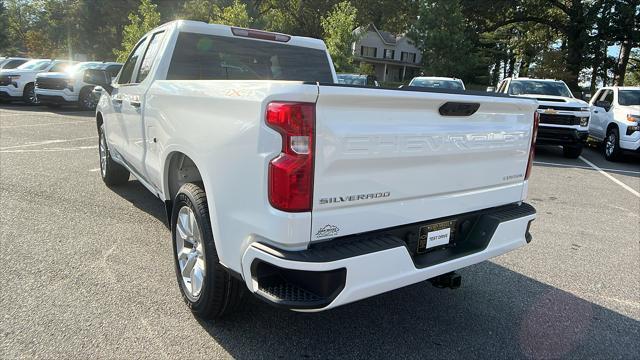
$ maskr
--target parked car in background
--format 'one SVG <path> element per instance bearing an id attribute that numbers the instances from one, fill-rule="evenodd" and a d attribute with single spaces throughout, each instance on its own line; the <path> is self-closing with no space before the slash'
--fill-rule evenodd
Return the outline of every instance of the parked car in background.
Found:
<path id="1" fill-rule="evenodd" d="M 61 72 L 49 72 L 37 74 L 35 92 L 39 102 L 48 106 L 54 107 L 66 104 L 76 104 L 81 108 L 85 110 L 94 110 L 97 103 L 96 99 L 92 93 L 95 86 L 94 84 L 98 82 L 94 77 L 101 76 L 106 82 L 105 73 L 110 83 L 110 79 L 116 76 L 122 66 L 122 63 L 110 62 L 82 62 L 74 65 Z"/>
<path id="2" fill-rule="evenodd" d="M 338 83 L 342 84 L 351 85 L 355 85 L 375 87 L 379 87 L 380 85 L 376 79 L 376 77 L 372 75 L 350 74 L 343 73 L 341 74 L 337 74 Z"/>
<path id="3" fill-rule="evenodd" d="M 605 87 L 597 91 L 591 101 L 591 120 L 589 126 L 589 136 L 595 140 L 604 142 L 604 155 L 607 160 L 616 161 L 624 150 L 640 152 L 640 87 Z"/>
<path id="4" fill-rule="evenodd" d="M 584 140 L 588 137 L 588 127 L 590 115 L 589 104 L 584 101 L 575 98 L 569 88 L 563 81 L 548 79 L 514 78 L 507 78 L 500 82 L 496 91 L 510 95 L 535 99 L 539 102 L 540 123 L 536 144 L 562 145 L 564 156 L 568 158 L 576 158 L 581 155 Z"/>
<path id="5" fill-rule="evenodd" d="M 33 59 L 26 62 L 14 69 L 6 69 L 0 70 L 0 99 L 11 101 L 22 101 L 27 104 L 37 104 L 37 99 L 35 93 L 35 80 L 38 73 L 45 72 L 61 72 L 74 63 L 71 61 L 63 60 L 41 59 Z"/>
<path id="6" fill-rule="evenodd" d="M 438 89 L 461 90 L 466 90 L 463 82 L 461 79 L 444 77 L 430 77 L 423 76 L 419 77 L 414 77 L 407 86 L 418 87 L 431 88 Z"/>
<path id="7" fill-rule="evenodd" d="M 14 57 L 7 57 L 5 58 L 0 58 L 0 70 L 5 69 L 13 69 L 23 64 L 29 60 L 28 58 Z"/>
<path id="8" fill-rule="evenodd" d="M 96 111 L 101 176 L 108 187 L 127 183 L 131 174 L 165 204 L 171 230 L 176 278 L 184 300 L 197 317 L 217 318 L 239 306 L 247 290 L 270 304 L 300 311 L 322 311 L 429 279 L 444 287 L 458 288 L 461 279 L 452 272 L 524 246 L 532 240 L 529 229 L 536 210 L 525 202 L 533 157 L 537 102 L 526 98 L 409 88 L 405 90 L 346 86 L 339 84 L 325 45 L 321 40 L 191 21 L 174 21 L 150 31 L 135 46 L 112 86 L 104 89 Z"/>

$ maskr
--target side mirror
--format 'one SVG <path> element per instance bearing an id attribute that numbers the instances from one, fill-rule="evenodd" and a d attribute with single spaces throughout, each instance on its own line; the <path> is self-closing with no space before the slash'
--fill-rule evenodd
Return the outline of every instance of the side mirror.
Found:
<path id="1" fill-rule="evenodd" d="M 109 84 L 109 78 L 105 70 L 90 69 L 86 69 L 84 73 L 83 82 L 94 85 L 100 85 L 100 86 Z"/>

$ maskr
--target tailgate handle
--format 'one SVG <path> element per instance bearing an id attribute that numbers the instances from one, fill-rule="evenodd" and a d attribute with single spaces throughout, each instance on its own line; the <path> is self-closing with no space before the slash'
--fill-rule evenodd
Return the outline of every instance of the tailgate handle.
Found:
<path id="1" fill-rule="evenodd" d="M 452 102 L 447 102 L 440 107 L 439 110 L 440 115 L 445 116 L 471 116 L 479 109 L 480 105 L 479 103 Z"/>

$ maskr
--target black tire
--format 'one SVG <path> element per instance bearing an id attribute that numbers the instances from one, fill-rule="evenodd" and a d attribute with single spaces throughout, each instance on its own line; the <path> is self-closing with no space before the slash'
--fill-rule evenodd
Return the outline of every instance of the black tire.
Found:
<path id="1" fill-rule="evenodd" d="M 620 159 L 621 151 L 619 144 L 619 133 L 617 128 L 612 128 L 607 131 L 607 135 L 603 142 L 604 154 L 606 160 L 614 162 Z"/>
<path id="2" fill-rule="evenodd" d="M 124 184 L 128 182 L 130 174 L 128 170 L 121 165 L 117 163 L 112 159 L 109 151 L 104 133 L 104 125 L 101 125 L 99 129 L 99 141 L 100 171 L 102 179 L 107 186 L 115 186 Z"/>
<path id="3" fill-rule="evenodd" d="M 95 110 L 97 105 L 97 100 L 93 97 L 92 92 L 93 89 L 90 87 L 86 87 L 81 90 L 81 91 L 79 95 L 78 104 L 81 110 L 87 110 L 85 111 Z"/>
<path id="4" fill-rule="evenodd" d="M 30 83 L 25 85 L 23 92 L 23 96 L 22 98 L 24 103 L 28 105 L 37 105 L 38 101 L 35 92 L 35 88 L 33 83 Z"/>
<path id="5" fill-rule="evenodd" d="M 564 157 L 574 159 L 578 158 L 581 154 L 582 153 L 583 145 L 581 144 L 577 144 L 579 145 L 564 145 L 563 148 L 563 153 Z"/>
<path id="6" fill-rule="evenodd" d="M 204 319 L 215 319 L 236 311 L 243 304 L 246 297 L 246 285 L 234 277 L 220 264 L 216 249 L 210 222 L 206 195 L 201 184 L 187 183 L 180 188 L 174 199 L 171 220 L 172 243 L 173 247 L 176 276 L 183 299 L 195 316 Z M 195 300 L 186 294 L 186 285 L 182 275 L 178 257 L 177 240 L 177 229 L 178 215 L 183 207 L 189 207 L 193 213 L 200 232 L 201 244 L 204 248 L 205 269 L 201 289 Z"/>

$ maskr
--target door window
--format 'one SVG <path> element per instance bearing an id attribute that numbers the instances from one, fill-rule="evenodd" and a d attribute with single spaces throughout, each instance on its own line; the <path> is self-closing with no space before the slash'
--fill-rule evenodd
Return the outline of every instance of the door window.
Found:
<path id="1" fill-rule="evenodd" d="M 602 105 L 608 105 L 604 107 L 606 111 L 609 111 L 611 107 L 611 104 L 613 104 L 614 96 L 614 94 L 612 90 L 606 90 L 606 93 L 604 94 L 604 98 L 602 101 L 606 103 Z"/>
<path id="2" fill-rule="evenodd" d="M 138 83 L 142 82 L 148 75 L 150 71 L 159 48 L 162 42 L 164 35 L 164 30 L 153 35 L 141 63 L 137 78 Z"/>
<path id="3" fill-rule="evenodd" d="M 118 79 L 118 84 L 127 84 L 131 83 L 133 72 L 135 67 L 138 60 L 142 55 L 144 50 L 144 44 L 147 42 L 143 38 L 134 49 L 127 60 L 123 66 L 122 70 Z"/>

